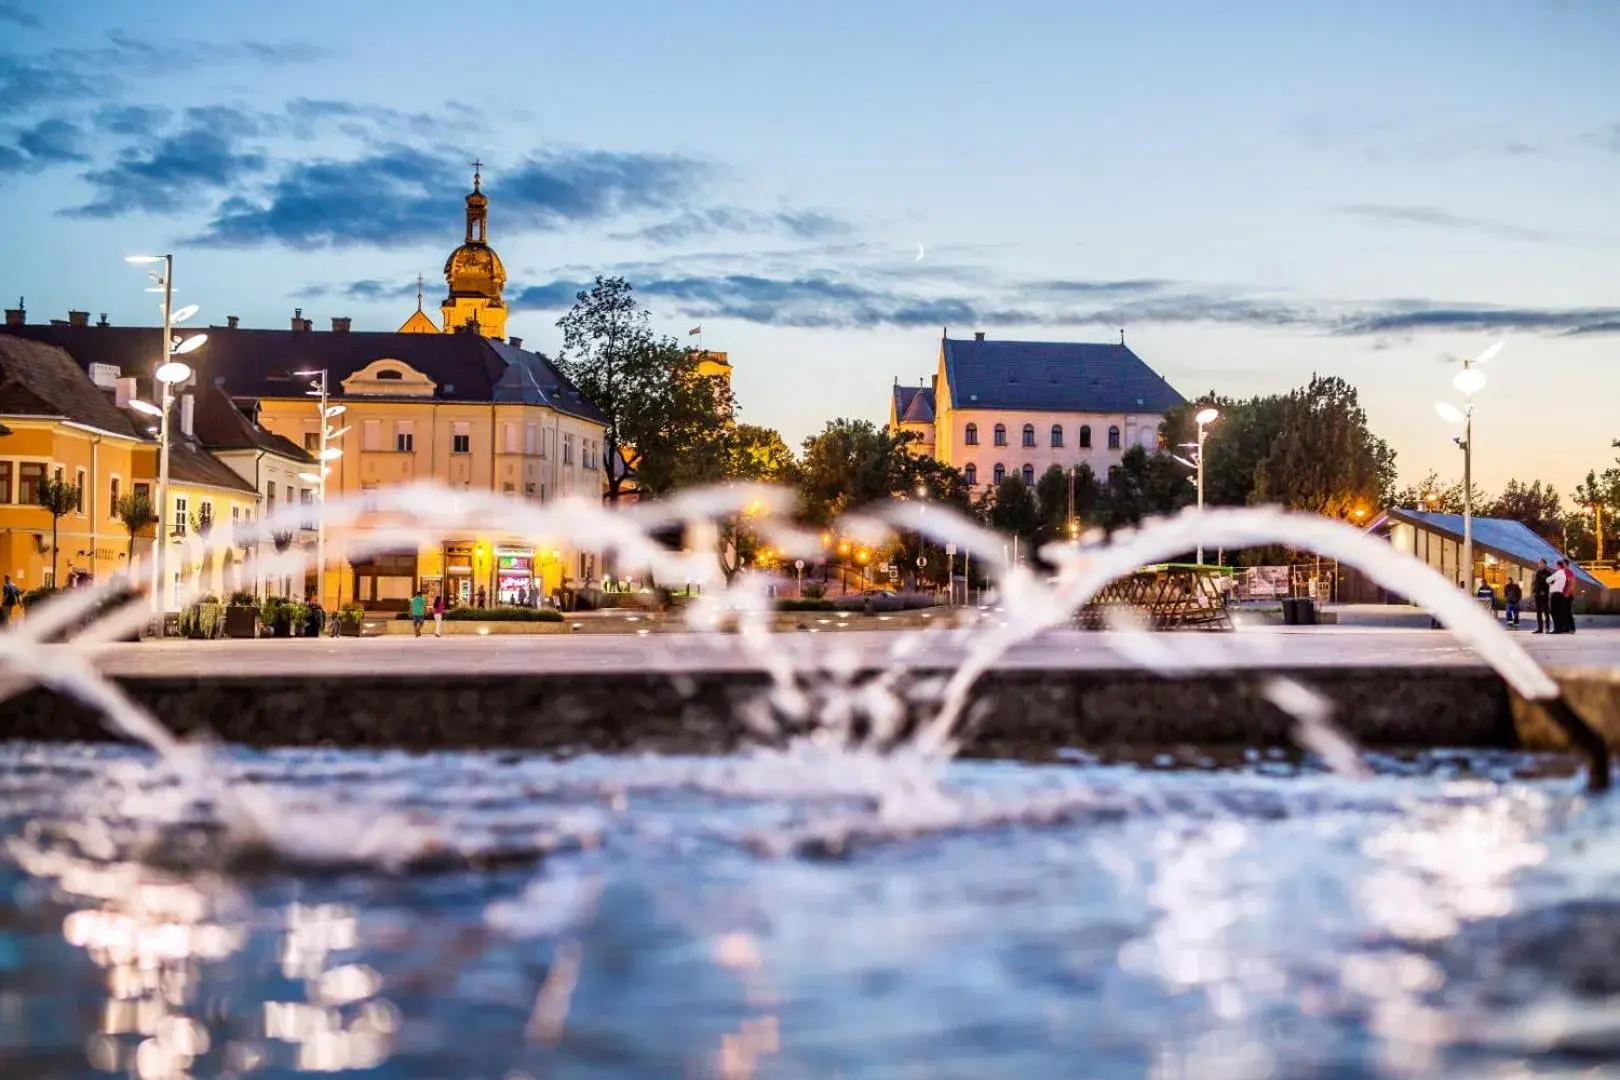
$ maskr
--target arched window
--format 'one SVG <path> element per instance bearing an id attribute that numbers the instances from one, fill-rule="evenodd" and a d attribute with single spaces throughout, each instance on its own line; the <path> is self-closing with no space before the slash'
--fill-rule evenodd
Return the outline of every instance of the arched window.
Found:
<path id="1" fill-rule="evenodd" d="M 966 425 L 964 433 L 964 445 L 975 446 L 979 443 L 977 424 L 971 422 Z"/>
<path id="2" fill-rule="evenodd" d="M 1050 436 L 1050 445 L 1055 448 L 1061 448 L 1064 444 L 1063 430 L 1060 425 L 1054 424 L 1051 429 Z"/>
<path id="3" fill-rule="evenodd" d="M 1090 425 L 1082 425 L 1079 430 L 1079 446 L 1083 449 L 1090 449 L 1092 446 L 1092 435 Z"/>
<path id="4" fill-rule="evenodd" d="M 1026 463 L 1022 468 L 1022 477 L 1026 485 L 1033 486 L 1035 482 L 1035 471 L 1032 464 Z"/>
<path id="5" fill-rule="evenodd" d="M 397 369 L 381 369 L 376 372 L 375 378 L 380 381 L 403 381 L 403 373 Z"/>
<path id="6" fill-rule="evenodd" d="M 1005 468 L 1002 464 L 998 463 L 993 467 L 993 482 L 998 485 L 1004 480 L 1006 475 Z"/>
<path id="7" fill-rule="evenodd" d="M 1119 426 L 1110 426 L 1108 434 L 1108 448 L 1112 450 L 1117 450 L 1121 448 L 1121 436 Z"/>
<path id="8" fill-rule="evenodd" d="M 976 464 L 970 463 L 964 467 L 964 479 L 969 486 L 973 486 L 977 485 L 977 471 Z"/>
<path id="9" fill-rule="evenodd" d="M 1035 440 L 1035 429 L 1033 424 L 1024 424 L 1022 431 L 1022 439 L 1024 447 L 1032 448 L 1036 445 Z"/>
<path id="10" fill-rule="evenodd" d="M 993 433 L 993 441 L 995 446 L 1006 446 L 1006 428 L 1004 424 L 999 423 L 995 425 Z"/>

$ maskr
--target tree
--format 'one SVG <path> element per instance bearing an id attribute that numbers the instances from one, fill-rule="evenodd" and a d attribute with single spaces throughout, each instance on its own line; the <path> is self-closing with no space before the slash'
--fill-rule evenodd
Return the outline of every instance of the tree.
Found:
<path id="1" fill-rule="evenodd" d="M 83 503 L 83 489 L 77 482 L 69 483 L 58 474 L 40 480 L 36 489 L 36 502 L 52 516 L 52 584 L 60 589 L 58 536 L 60 518 L 69 513 L 81 510 Z"/>
<path id="2" fill-rule="evenodd" d="M 1463 487 L 1460 481 L 1445 482 L 1440 479 L 1437 473 L 1432 470 L 1415 485 L 1409 485 L 1393 495 L 1391 505 L 1395 506 L 1441 513 L 1462 514 L 1464 509 Z M 1488 499 L 1476 484 L 1473 493 L 1473 505 L 1477 509 L 1487 506 Z"/>
<path id="3" fill-rule="evenodd" d="M 577 293 L 575 306 L 557 322 L 565 338 L 557 363 L 558 368 L 605 416 L 602 459 L 608 464 L 605 499 L 615 505 L 622 498 L 628 478 L 615 462 L 633 460 L 639 488 L 655 495 L 689 483 L 692 477 L 719 472 L 725 451 L 715 440 L 735 411 L 726 380 L 699 375 L 701 356 L 670 338 L 653 335 L 647 313 L 637 302 L 631 285 L 623 277 L 597 277 L 592 287 Z"/>
<path id="4" fill-rule="evenodd" d="M 737 424 L 721 434 L 716 441 L 720 451 L 720 475 L 714 479 L 782 485 L 792 484 L 797 474 L 797 463 L 782 437 L 775 430 L 748 424 Z M 758 559 L 761 547 L 757 530 L 750 525 L 751 514 L 743 512 L 724 516 L 718 522 L 717 555 L 728 583 L 743 566 Z"/>
<path id="5" fill-rule="evenodd" d="M 152 502 L 145 491 L 138 490 L 120 495 L 113 506 L 113 513 L 129 534 L 126 552 L 126 562 L 133 562 L 136 539 L 142 530 L 155 523 L 156 519 Z"/>
<path id="6" fill-rule="evenodd" d="M 1161 426 L 1161 438 L 1167 451 L 1191 460 L 1189 449 L 1197 444 L 1196 412 L 1213 405 L 1221 415 L 1206 428 L 1205 455 L 1205 501 L 1207 506 L 1245 506 L 1255 502 L 1256 477 L 1282 433 L 1289 398 L 1281 394 L 1240 400 L 1222 397 L 1213 393 L 1170 411 Z"/>
<path id="7" fill-rule="evenodd" d="M 1279 504 L 1332 517 L 1347 518 L 1387 503 L 1392 491 L 1395 474 L 1393 450 L 1368 430 L 1365 411 L 1360 407 L 1357 391 L 1340 377 L 1313 376 L 1308 386 L 1291 392 L 1283 408 L 1282 425 L 1269 453 L 1256 469 L 1253 501 Z"/>
<path id="8" fill-rule="evenodd" d="M 1554 544 L 1559 543 L 1563 531 L 1561 498 L 1553 486 L 1536 481 L 1526 484 L 1510 479 L 1501 495 L 1487 505 L 1475 508 L 1484 516 L 1519 521 L 1538 535 Z M 1594 492 L 1597 484 L 1596 476 L 1589 472 L 1588 479 Z"/>
<path id="9" fill-rule="evenodd" d="M 1041 516 L 1035 493 L 1017 473 L 1010 473 L 996 486 L 988 510 L 989 524 L 999 532 L 1016 537 L 1027 546 L 1034 543 L 1041 525 Z"/>
<path id="10" fill-rule="evenodd" d="M 1136 525 L 1146 518 L 1173 513 L 1196 499 L 1196 490 L 1187 481 L 1188 471 L 1165 452 L 1150 453 L 1138 446 L 1125 451 L 1119 464 L 1110 468 L 1106 483 L 1101 488 L 1097 515 L 1099 524 L 1111 531 Z"/>
<path id="11" fill-rule="evenodd" d="M 800 466 L 800 483 L 803 511 L 808 521 L 827 526 L 846 512 L 876 502 L 888 500 L 901 493 L 918 469 L 906 448 L 909 437 L 897 435 L 868 421 L 839 418 L 828 422 L 821 433 L 805 439 Z"/>

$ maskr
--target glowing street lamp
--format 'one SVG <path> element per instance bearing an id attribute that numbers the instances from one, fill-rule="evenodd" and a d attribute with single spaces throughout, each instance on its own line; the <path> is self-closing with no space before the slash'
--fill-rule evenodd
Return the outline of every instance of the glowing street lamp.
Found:
<path id="1" fill-rule="evenodd" d="M 1472 525 L 1473 507 L 1471 473 L 1473 399 L 1487 384 L 1487 374 L 1477 366 L 1486 362 L 1500 352 L 1505 345 L 1505 341 L 1498 341 L 1472 360 L 1464 359 L 1462 369 L 1452 378 L 1453 386 L 1464 397 L 1464 406 L 1460 409 L 1448 402 L 1440 401 L 1435 404 L 1436 413 L 1447 422 L 1462 426 L 1464 433 L 1457 441 L 1464 454 L 1463 495 L 1464 499 L 1462 565 L 1465 585 L 1471 592 L 1474 587 Z"/>
<path id="2" fill-rule="evenodd" d="M 1182 448 L 1192 453 L 1192 460 L 1176 455 L 1170 455 L 1176 462 L 1194 471 L 1195 476 L 1187 478 L 1197 487 L 1197 510 L 1202 513 L 1205 501 L 1204 467 L 1207 427 L 1220 418 L 1219 411 L 1213 407 L 1205 407 L 1195 414 L 1194 419 L 1197 425 L 1197 439 L 1195 443 L 1181 444 Z M 1196 563 L 1203 566 L 1204 558 L 1202 543 L 1197 546 Z"/>
<path id="3" fill-rule="evenodd" d="M 173 255 L 130 255 L 125 261 L 135 265 L 163 265 L 163 271 L 148 271 L 155 290 L 164 294 L 160 307 L 163 316 L 161 362 L 153 372 L 161 387 L 160 405 L 132 401 L 131 407 L 146 415 L 157 415 L 161 418 L 158 490 L 158 524 L 154 555 L 154 564 L 159 588 L 153 597 L 159 611 L 157 636 L 164 635 L 163 616 L 168 611 L 170 586 L 168 581 L 166 532 L 170 513 L 168 501 L 171 437 L 170 419 L 175 387 L 191 378 L 192 368 L 173 357 L 187 354 L 201 347 L 206 341 L 206 334 L 195 334 L 182 339 L 173 334 L 174 326 L 197 315 L 198 305 L 188 305 L 177 311 L 173 309 Z"/>
<path id="4" fill-rule="evenodd" d="M 332 471 L 331 464 L 342 458 L 343 450 L 331 444 L 348 431 L 348 427 L 334 428 L 330 421 L 346 412 L 346 405 L 328 403 L 329 381 L 327 369 L 296 371 L 297 376 L 313 378 L 312 389 L 305 393 L 319 398 L 320 429 L 317 456 L 318 472 L 299 473 L 299 480 L 317 485 L 317 595 L 323 604 L 326 598 L 324 583 L 326 571 L 325 549 L 326 531 L 325 507 L 327 478 Z"/>

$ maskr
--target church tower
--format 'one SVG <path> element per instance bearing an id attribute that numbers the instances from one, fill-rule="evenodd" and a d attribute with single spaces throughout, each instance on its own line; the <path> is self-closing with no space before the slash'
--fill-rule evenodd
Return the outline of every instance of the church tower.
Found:
<path id="1" fill-rule="evenodd" d="M 463 244 L 451 253 L 444 268 L 449 293 L 441 305 L 444 332 L 451 333 L 470 327 L 472 331 L 494 339 L 505 339 L 507 309 L 502 296 L 507 275 L 499 257 L 488 244 L 487 233 L 488 197 L 481 192 L 481 162 L 474 162 L 474 190 L 466 196 L 466 236 Z"/>

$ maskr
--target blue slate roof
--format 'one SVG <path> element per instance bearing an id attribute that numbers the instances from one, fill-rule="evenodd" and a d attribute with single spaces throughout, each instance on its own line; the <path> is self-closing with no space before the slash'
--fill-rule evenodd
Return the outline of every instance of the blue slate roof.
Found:
<path id="1" fill-rule="evenodd" d="M 953 408 L 1071 412 L 1162 414 L 1186 400 L 1124 344 L 1110 344 L 961 340 L 944 340 L 945 367 Z"/>
<path id="2" fill-rule="evenodd" d="M 1475 516 L 1472 520 L 1472 540 L 1477 547 L 1494 555 L 1533 569 L 1542 558 L 1552 567 L 1560 559 L 1570 559 L 1582 584 L 1597 588 L 1604 587 L 1598 579 L 1574 563 L 1572 559 L 1519 521 Z M 1400 508 L 1388 511 L 1386 517 L 1425 528 L 1461 543 L 1463 532 L 1463 515 Z"/>
<path id="3" fill-rule="evenodd" d="M 894 414 L 901 422 L 926 423 L 933 423 L 935 419 L 935 401 L 933 388 L 918 386 L 919 387 L 902 386 L 897 384 L 894 388 Z"/>

